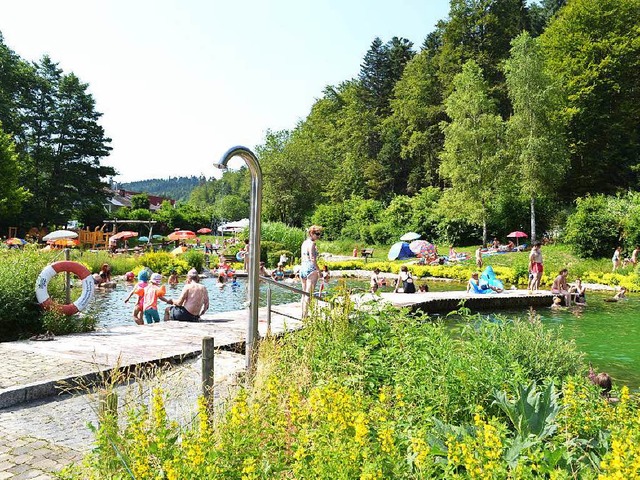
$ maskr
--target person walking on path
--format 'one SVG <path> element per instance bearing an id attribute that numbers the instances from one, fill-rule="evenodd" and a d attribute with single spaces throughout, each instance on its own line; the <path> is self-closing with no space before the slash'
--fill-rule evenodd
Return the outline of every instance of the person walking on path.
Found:
<path id="1" fill-rule="evenodd" d="M 320 275 L 319 268 L 317 264 L 318 251 L 315 241 L 321 237 L 323 228 L 320 226 L 314 225 L 308 228 L 308 238 L 301 244 L 301 263 L 300 276 L 302 284 L 302 289 L 309 294 L 302 296 L 302 317 L 307 317 L 311 297 L 314 293 L 316 285 Z"/>
<path id="2" fill-rule="evenodd" d="M 530 253 L 529 258 L 529 268 L 530 276 L 528 288 L 530 290 L 536 290 L 540 287 L 540 282 L 543 272 L 543 259 L 541 251 L 541 242 L 535 242 Z"/>
<path id="3" fill-rule="evenodd" d="M 170 320 L 191 322 L 195 322 L 199 321 L 201 315 L 205 313 L 209 307 L 209 298 L 207 288 L 199 283 L 199 276 L 196 270 L 192 269 L 187 274 L 187 279 L 180 296 L 171 306 L 165 309 L 164 320 L 166 321 Z"/>

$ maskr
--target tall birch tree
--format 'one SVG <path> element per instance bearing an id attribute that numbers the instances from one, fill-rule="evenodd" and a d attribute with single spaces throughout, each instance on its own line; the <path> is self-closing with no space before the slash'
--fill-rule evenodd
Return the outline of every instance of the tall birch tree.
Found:
<path id="1" fill-rule="evenodd" d="M 547 73 L 542 52 L 536 40 L 525 32 L 512 41 L 511 57 L 505 62 L 505 71 L 509 97 L 513 106 L 513 114 L 507 122 L 507 134 L 509 153 L 512 157 L 514 169 L 520 182 L 520 190 L 530 201 L 531 241 L 536 241 L 536 199 L 544 196 L 553 195 L 563 180 L 568 166 L 568 160 L 563 135 L 563 126 L 560 114 L 562 101 L 560 90 Z"/>
<path id="2" fill-rule="evenodd" d="M 488 87 L 483 78 L 482 70 L 475 61 L 471 60 L 464 65 L 461 73 L 453 79 L 454 90 L 445 101 L 446 114 L 452 119 L 449 123 L 443 122 L 444 148 L 441 154 L 440 174 L 451 186 L 445 190 L 442 201 L 442 206 L 449 217 L 453 219 L 464 219 L 473 224 L 481 225 L 483 230 L 483 244 L 487 243 L 487 222 L 492 201 L 496 197 L 505 177 L 505 157 L 501 153 L 501 141 L 504 130 L 504 123 L 496 111 L 495 102 L 488 95 Z"/>

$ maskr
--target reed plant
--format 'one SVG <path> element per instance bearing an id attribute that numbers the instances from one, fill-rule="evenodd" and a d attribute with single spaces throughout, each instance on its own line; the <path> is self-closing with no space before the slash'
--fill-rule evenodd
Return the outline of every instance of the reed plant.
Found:
<path id="1" fill-rule="evenodd" d="M 102 251 L 73 251 L 72 255 L 72 259 L 80 262 L 86 265 L 91 272 L 95 273 L 99 272 L 103 264 L 108 264 L 113 275 L 123 275 L 127 272 L 132 271 L 141 264 L 139 257 L 131 255 L 112 255 L 109 251 Z"/>

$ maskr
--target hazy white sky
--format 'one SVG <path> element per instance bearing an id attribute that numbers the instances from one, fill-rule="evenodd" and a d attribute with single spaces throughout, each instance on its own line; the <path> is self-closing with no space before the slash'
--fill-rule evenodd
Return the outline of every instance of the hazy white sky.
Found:
<path id="1" fill-rule="evenodd" d="M 8 46 L 26 60 L 39 60 L 45 52 L 67 72 L 75 72 L 89 87 L 103 116 L 101 122 L 114 150 L 105 162 L 117 168 L 119 182 L 173 176 L 214 175 L 213 162 L 232 146 L 243 145 L 252 149 L 263 141 L 265 130 L 292 129 L 308 112 L 325 87 L 356 77 L 365 54 L 376 35 L 386 42 L 394 36 L 409 38 L 417 50 L 437 21 L 448 16 L 448 0 L 275 0 L 262 2 L 255 0 L 6 0 L 0 3 L 0 29 Z"/>

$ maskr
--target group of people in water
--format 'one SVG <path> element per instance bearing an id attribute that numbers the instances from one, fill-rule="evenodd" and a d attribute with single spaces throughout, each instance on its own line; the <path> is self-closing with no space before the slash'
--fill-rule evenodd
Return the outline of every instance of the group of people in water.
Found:
<path id="1" fill-rule="evenodd" d="M 209 309 L 209 296 L 206 287 L 200 283 L 200 276 L 195 269 L 191 269 L 186 276 L 185 284 L 178 299 L 167 298 L 166 286 L 162 284 L 163 276 L 159 273 L 154 273 L 146 268 L 138 272 L 137 281 L 124 301 L 126 304 L 135 294 L 137 298 L 133 312 L 134 321 L 139 325 L 155 323 L 160 322 L 160 313 L 158 305 L 158 299 L 168 304 L 163 313 L 164 321 L 176 321 L 197 322 L 202 314 Z M 171 271 L 170 284 L 177 285 L 177 274 Z M 129 281 L 133 282 L 136 278 L 131 271 L 124 277 Z"/>

